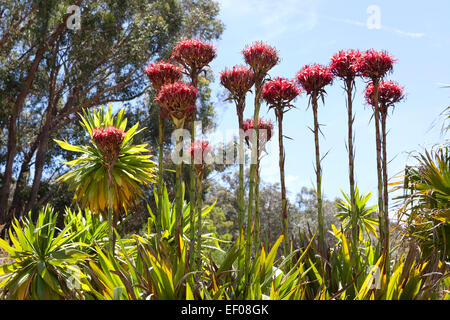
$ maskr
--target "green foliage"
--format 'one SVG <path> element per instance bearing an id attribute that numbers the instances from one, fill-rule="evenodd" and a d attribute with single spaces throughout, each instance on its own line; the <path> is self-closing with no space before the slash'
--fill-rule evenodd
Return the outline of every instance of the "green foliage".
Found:
<path id="1" fill-rule="evenodd" d="M 84 230 L 70 234 L 71 221 L 63 230 L 57 230 L 56 221 L 57 216 L 50 207 L 46 206 L 41 210 L 35 224 L 31 218 L 31 214 L 20 222 L 15 219 L 13 223 L 13 231 L 8 232 L 12 245 L 0 238 L 0 246 L 9 253 L 9 260 L 13 258 L 14 262 L 0 266 L 0 288 L 2 297 L 8 299 L 47 299 L 82 298 L 76 287 L 82 288 L 80 280 L 85 276 L 80 270 L 82 262 L 88 259 L 89 255 L 79 250 L 80 246 L 85 244 L 73 242 Z"/>
<path id="2" fill-rule="evenodd" d="M 110 176 L 104 161 L 102 152 L 92 140 L 88 146 L 75 146 L 63 141 L 55 140 L 63 149 L 81 153 L 80 157 L 66 163 L 75 168 L 57 179 L 69 183 L 71 189 L 75 189 L 75 199 L 79 200 L 82 208 L 88 207 L 93 212 L 107 213 L 108 209 L 112 209 L 117 214 L 127 208 L 134 206 L 143 193 L 142 185 L 147 185 L 151 182 L 155 182 L 155 176 L 154 171 L 155 163 L 149 159 L 153 156 L 147 154 L 146 144 L 132 145 L 133 138 L 138 132 L 138 123 L 126 131 L 117 160 L 112 167 Z M 117 115 L 112 115 L 110 107 L 107 113 L 102 109 L 91 112 L 84 110 L 81 119 L 81 123 L 92 139 L 92 134 L 95 129 L 114 126 L 125 131 L 127 124 L 127 119 L 123 117 L 124 109 L 120 110 Z"/>
<path id="3" fill-rule="evenodd" d="M 404 195 L 400 198 L 403 202 L 399 212 L 399 219 L 404 219 L 405 223 L 405 234 L 414 239 L 420 244 L 423 250 L 429 254 L 434 250 L 439 250 L 445 259 L 448 259 L 450 252 L 450 245 L 448 239 L 450 239 L 450 155 L 448 147 L 443 147 L 433 151 L 417 155 L 418 165 L 415 167 L 407 167 L 403 182 L 399 181 L 392 183 L 397 189 L 404 189 Z"/>
<path id="4" fill-rule="evenodd" d="M 370 236 L 370 234 L 378 238 L 377 234 L 376 227 L 378 223 L 377 219 L 371 217 L 376 211 L 376 205 L 369 207 L 367 204 L 371 197 L 372 193 L 365 194 L 360 194 L 357 185 L 355 188 L 355 210 L 357 219 L 358 231 L 359 236 L 362 237 L 365 235 Z M 335 204 L 339 208 L 339 212 L 335 216 L 339 218 L 343 228 L 346 233 L 352 228 L 351 218 L 352 220 L 352 211 L 353 213 L 350 197 L 341 190 L 341 192 L 345 200 L 341 200 Z"/>
<path id="5" fill-rule="evenodd" d="M 163 208 L 159 217 L 155 216 L 150 207 L 147 207 L 149 214 L 147 234 L 150 235 L 155 236 L 155 234 L 151 232 L 156 231 L 163 240 L 172 245 L 174 244 L 177 236 L 176 221 L 176 203 L 169 200 L 167 188 L 163 187 Z M 208 218 L 214 210 L 215 204 L 214 202 L 212 205 L 206 206 L 201 210 L 202 220 L 202 226 L 199 231 L 203 240 L 201 245 L 205 248 L 208 248 L 220 250 L 219 239 L 216 238 L 215 233 L 210 230 L 215 228 L 208 227 L 212 222 Z M 184 201 L 184 188 L 183 186 L 182 195 L 182 217 L 183 240 L 190 243 L 192 239 L 188 238 L 192 226 L 197 224 L 199 214 L 196 210 L 195 215 L 191 215 L 191 204 Z M 158 195 L 155 189 L 154 194 L 156 204 L 158 204 Z"/>
<path id="6" fill-rule="evenodd" d="M 66 227 L 68 233 L 76 234 L 77 236 L 73 238 L 73 241 L 79 242 L 85 244 L 79 249 L 91 253 L 95 250 L 91 247 L 95 245 L 100 245 L 107 241 L 108 233 L 108 223 L 102 219 L 102 217 L 94 214 L 87 209 L 84 210 L 84 212 L 80 209 L 77 211 L 66 208 L 64 218 L 64 224 Z"/>

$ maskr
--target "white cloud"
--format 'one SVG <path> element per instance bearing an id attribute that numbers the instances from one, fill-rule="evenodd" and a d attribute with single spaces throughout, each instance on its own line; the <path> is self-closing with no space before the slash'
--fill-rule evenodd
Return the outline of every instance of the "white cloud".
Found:
<path id="1" fill-rule="evenodd" d="M 402 36 L 406 36 L 412 38 L 420 38 L 425 36 L 425 33 L 417 32 L 410 32 L 399 29 L 381 25 L 380 29 L 388 32 L 397 34 Z M 350 19 L 344 19 L 326 16 L 320 16 L 318 17 L 328 20 L 357 26 L 367 28 L 367 24 L 364 22 L 359 21 Z"/>
<path id="2" fill-rule="evenodd" d="M 275 38 L 289 31 L 295 30 L 295 32 L 306 31 L 313 29 L 317 24 L 318 21 L 316 12 L 316 8 L 318 4 L 318 0 L 286 0 L 282 1 L 260 0 L 219 0 L 224 16 L 243 17 L 249 21 L 255 21 L 263 34 L 261 38 L 268 40 Z"/>

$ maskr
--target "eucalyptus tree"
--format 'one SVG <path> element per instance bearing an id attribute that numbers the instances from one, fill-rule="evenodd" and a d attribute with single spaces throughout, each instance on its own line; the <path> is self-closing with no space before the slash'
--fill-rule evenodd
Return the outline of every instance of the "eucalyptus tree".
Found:
<path id="1" fill-rule="evenodd" d="M 216 19 L 218 4 L 211 0 L 156 0 L 150 1 L 136 0 L 124 1 L 79 0 L 74 2 L 63 0 L 23 1 L 13 0 L 0 3 L 0 107 L 2 111 L 0 125 L 5 140 L 0 140 L 0 148 L 5 155 L 0 161 L 4 168 L 0 193 L 0 221 L 7 222 L 14 215 L 19 215 L 22 211 L 20 194 L 27 185 L 27 176 L 33 171 L 32 186 L 24 210 L 30 210 L 35 204 L 46 164 L 53 160 L 48 154 L 52 136 L 69 127 L 82 109 L 117 102 L 133 101 L 146 93 L 149 85 L 143 78 L 142 67 L 148 62 L 168 57 L 175 42 L 189 33 L 206 37 L 218 38 L 222 30 L 222 23 Z M 200 15 L 203 10 L 209 10 L 207 17 L 194 24 L 192 16 Z M 71 23 L 77 19 L 81 22 L 78 26 Z M 200 6 L 195 8 L 197 2 Z"/>

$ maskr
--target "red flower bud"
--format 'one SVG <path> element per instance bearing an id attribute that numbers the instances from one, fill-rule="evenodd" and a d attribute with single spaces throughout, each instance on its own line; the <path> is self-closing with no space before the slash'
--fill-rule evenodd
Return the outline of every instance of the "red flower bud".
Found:
<path id="1" fill-rule="evenodd" d="M 323 87 L 331 83 L 333 79 L 333 75 L 330 67 L 317 64 L 311 65 L 306 65 L 297 73 L 296 77 L 299 84 L 306 90 L 307 94 L 311 94 L 313 92 L 318 92 L 323 91 Z"/>
<path id="2" fill-rule="evenodd" d="M 172 54 L 171 59 L 172 59 L 179 63 L 184 67 L 191 70 L 195 69 L 195 70 L 199 71 L 210 63 L 216 56 L 216 52 L 215 48 L 211 44 L 201 41 L 197 39 L 185 39 L 178 42 L 175 47 Z"/>
<path id="3" fill-rule="evenodd" d="M 256 74 L 260 75 L 264 75 L 271 69 L 279 62 L 279 58 L 277 52 L 275 48 L 261 42 L 254 42 L 251 46 L 247 46 L 242 52 L 244 56 L 245 61 L 253 70 Z"/>
<path id="4" fill-rule="evenodd" d="M 282 78 L 278 77 L 273 80 L 266 82 L 263 87 L 262 94 L 262 98 L 271 106 L 279 108 L 282 108 L 290 105 L 290 102 L 296 98 L 302 91 L 298 88 L 293 80 L 289 80 Z"/>
<path id="5" fill-rule="evenodd" d="M 362 52 L 358 65 L 358 70 L 362 76 L 369 78 L 373 81 L 382 79 L 384 76 L 393 70 L 393 63 L 396 61 L 393 56 L 383 51 L 376 51 L 372 49 Z"/>
<path id="6" fill-rule="evenodd" d="M 402 87 L 394 81 L 382 81 L 379 83 L 378 94 L 379 107 L 382 112 L 387 112 L 387 108 L 394 105 L 396 103 L 402 101 L 405 97 L 404 91 L 404 87 Z M 364 94 L 366 101 L 369 105 L 374 105 L 374 85 L 370 82 L 366 87 Z"/>
<path id="7" fill-rule="evenodd" d="M 352 80 L 359 75 L 358 67 L 359 65 L 359 61 L 361 57 L 361 52 L 358 50 L 346 50 L 348 51 L 341 50 L 331 58 L 331 63 L 330 65 L 332 73 L 336 76 L 341 78 L 345 80 Z"/>
<path id="8" fill-rule="evenodd" d="M 155 99 L 159 103 L 161 108 L 163 108 L 165 113 L 173 118 L 180 119 L 187 119 L 196 111 L 196 107 L 197 89 L 190 85 L 180 82 L 175 82 L 175 83 L 163 85 Z"/>
<path id="9" fill-rule="evenodd" d="M 254 83 L 254 75 L 253 71 L 246 67 L 242 66 L 235 66 L 230 70 L 226 69 L 220 73 L 220 81 L 223 86 L 230 91 L 231 97 L 235 99 L 239 99 L 244 98 L 246 93 L 250 90 Z"/>
<path id="10" fill-rule="evenodd" d="M 180 80 L 182 69 L 168 62 L 161 61 L 156 63 L 152 63 L 142 70 L 147 76 L 152 85 L 156 90 L 160 90 L 160 89 L 164 84 L 173 83 Z"/>
<path id="11" fill-rule="evenodd" d="M 269 120 L 264 120 L 263 118 L 259 118 L 258 122 L 259 144 L 262 147 L 271 139 L 273 130 L 273 125 L 271 121 Z M 248 146 L 250 146 L 249 137 L 251 141 L 253 141 L 254 123 L 253 119 L 248 119 L 244 121 L 243 126 L 244 133 L 246 134 L 245 139 Z"/>
<path id="12" fill-rule="evenodd" d="M 113 127 L 103 128 L 95 129 L 92 134 L 92 138 L 97 146 L 101 151 L 105 160 L 109 163 L 111 163 L 116 160 L 120 152 L 122 143 L 125 135 L 124 131 L 120 129 Z"/>

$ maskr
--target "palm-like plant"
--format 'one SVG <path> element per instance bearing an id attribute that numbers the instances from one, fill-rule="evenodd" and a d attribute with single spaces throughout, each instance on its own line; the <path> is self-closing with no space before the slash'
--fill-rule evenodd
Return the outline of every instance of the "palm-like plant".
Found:
<path id="1" fill-rule="evenodd" d="M 354 193 L 354 207 L 352 207 L 352 201 L 350 197 L 342 191 L 341 192 L 345 200 L 341 200 L 335 205 L 339 208 L 339 212 L 335 216 L 340 219 L 343 230 L 346 231 L 352 230 L 352 235 L 354 226 L 353 221 L 355 217 L 357 229 L 356 233 L 359 239 L 362 239 L 365 233 L 368 237 L 371 234 L 378 238 L 376 227 L 378 224 L 378 220 L 370 216 L 375 213 L 377 209 L 377 205 L 368 206 L 368 202 L 372 195 L 372 193 L 364 194 L 360 194 L 357 186 L 355 186 Z"/>
<path id="2" fill-rule="evenodd" d="M 73 241 L 84 230 L 74 233 L 70 233 L 71 222 L 62 230 L 58 230 L 56 223 L 57 216 L 51 207 L 47 206 L 40 211 L 36 224 L 32 221 L 30 212 L 28 218 L 24 218 L 20 223 L 16 218 L 12 224 L 13 232 L 10 228 L 9 235 L 12 245 L 0 238 L 0 246 L 9 253 L 9 257 L 13 262 L 0 266 L 0 298 L 20 300 L 29 299 L 52 299 L 83 298 L 76 289 L 83 289 L 82 279 L 86 277 L 78 266 L 90 256 L 78 249 L 84 244 Z"/>
<path id="3" fill-rule="evenodd" d="M 79 248 L 89 253 L 95 253 L 92 246 L 95 244 L 100 244 L 107 243 L 108 231 L 108 224 L 102 217 L 91 212 L 88 209 L 75 211 L 67 207 L 64 213 L 64 225 L 68 227 L 68 233 L 76 233 L 79 235 L 73 240 L 88 245 Z"/>
<path id="4" fill-rule="evenodd" d="M 143 195 L 143 186 L 155 181 L 155 163 L 150 159 L 152 155 L 147 154 L 146 144 L 132 145 L 133 137 L 143 129 L 138 130 L 138 123 L 125 132 L 127 120 L 124 116 L 124 109 L 120 110 L 117 115 L 112 115 L 111 106 L 107 112 L 102 108 L 91 112 L 84 110 L 81 119 L 81 125 L 89 133 L 91 140 L 89 145 L 72 145 L 64 141 L 54 140 L 64 149 L 81 153 L 81 156 L 74 160 L 65 163 L 75 168 L 62 176 L 58 180 L 67 182 L 70 189 L 75 190 L 74 200 L 78 200 L 82 208 L 88 208 L 95 213 L 107 214 L 110 228 L 111 250 L 114 245 L 114 235 L 113 230 L 121 212 L 126 212 L 127 208 L 135 206 Z"/>
<path id="5" fill-rule="evenodd" d="M 392 185 L 398 185 L 398 189 L 403 188 L 405 192 L 400 198 L 404 200 L 404 204 L 399 212 L 399 219 L 406 221 L 406 234 L 416 239 L 425 251 L 430 251 L 434 249 L 440 250 L 442 255 L 448 259 L 450 255 L 450 246 L 448 240 L 450 236 L 450 156 L 449 147 L 444 147 L 431 152 L 426 152 L 415 157 L 419 163 L 417 167 L 407 167 L 405 176 L 403 181 L 394 182 Z"/>

